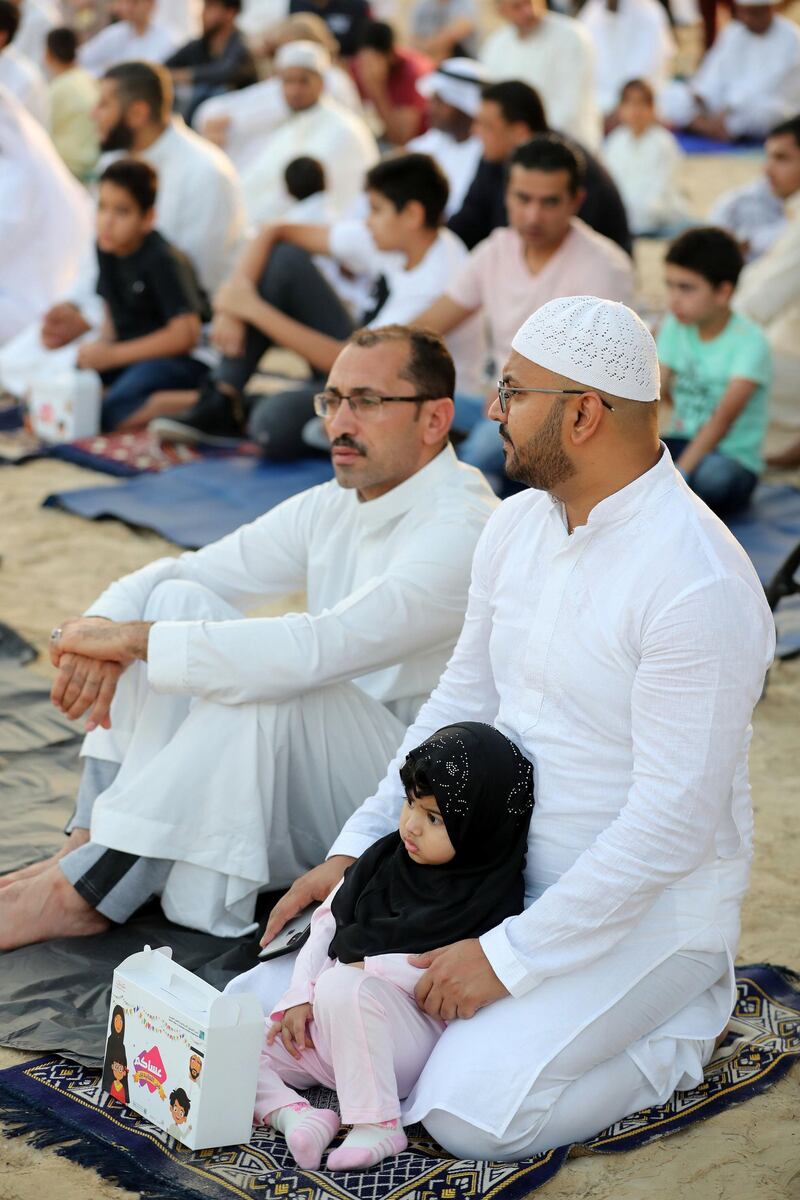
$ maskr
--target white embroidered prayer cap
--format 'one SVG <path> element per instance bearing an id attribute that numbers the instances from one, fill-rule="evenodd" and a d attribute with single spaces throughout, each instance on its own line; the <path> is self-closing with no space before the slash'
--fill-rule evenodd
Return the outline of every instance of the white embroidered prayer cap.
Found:
<path id="1" fill-rule="evenodd" d="M 482 65 L 474 60 L 461 57 L 456 57 L 445 60 L 433 71 L 419 79 L 416 85 L 418 93 L 427 98 L 436 95 L 445 103 L 474 118 L 477 114 L 480 106 L 482 85 L 490 80 L 488 73 Z"/>
<path id="2" fill-rule="evenodd" d="M 308 40 L 296 40 L 283 45 L 278 49 L 274 59 L 274 65 L 277 72 L 290 68 L 301 68 L 312 71 L 322 76 L 329 69 L 331 62 L 329 53 L 322 45 Z"/>
<path id="3" fill-rule="evenodd" d="M 530 361 L 589 388 L 593 387 L 620 397 L 643 402 L 652 402 L 660 397 L 660 377 L 656 344 L 650 332 L 636 313 L 621 303 L 590 296 L 571 296 L 552 300 L 535 311 L 518 330 L 512 342 L 512 349 Z"/>

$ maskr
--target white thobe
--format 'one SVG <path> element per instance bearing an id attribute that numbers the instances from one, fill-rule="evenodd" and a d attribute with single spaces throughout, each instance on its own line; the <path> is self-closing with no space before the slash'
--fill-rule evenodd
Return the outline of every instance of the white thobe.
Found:
<path id="1" fill-rule="evenodd" d="M 23 0 L 21 8 L 21 21 L 13 43 L 20 52 L 24 54 L 38 66 L 43 68 L 47 34 L 50 30 L 64 23 L 58 8 L 51 0 Z"/>
<path id="2" fill-rule="evenodd" d="M 740 187 L 732 189 L 718 197 L 707 216 L 707 224 L 722 227 L 732 234 L 744 249 L 746 260 L 750 262 L 768 251 L 786 227 L 786 215 L 784 202 L 772 190 L 766 175 L 761 175 L 754 180 Z"/>
<path id="3" fill-rule="evenodd" d="M 154 15 L 155 23 L 170 33 L 176 47 L 182 46 L 188 42 L 202 35 L 202 14 L 203 0 L 156 0 Z"/>
<path id="4" fill-rule="evenodd" d="M 622 87 L 631 79 L 645 79 L 657 91 L 666 80 L 670 60 L 676 48 L 664 7 L 656 0 L 620 0 L 616 12 L 609 11 L 604 0 L 589 0 L 580 11 L 578 18 L 590 34 L 595 47 L 595 85 L 598 104 L 603 115 L 613 112 L 619 102 Z"/>
<path id="5" fill-rule="evenodd" d="M 766 332 L 773 354 L 773 380 L 770 398 L 770 415 L 772 419 L 800 429 L 800 404 L 798 400 L 797 376 L 800 365 L 800 192 L 796 192 L 785 204 L 786 226 L 769 251 L 747 266 L 740 277 L 733 302 L 736 309 L 762 326 Z"/>
<path id="6" fill-rule="evenodd" d="M 578 21 L 564 15 L 548 11 L 530 34 L 522 39 L 513 25 L 504 25 L 487 38 L 479 56 L 493 81 L 519 79 L 534 87 L 540 95 L 549 125 L 560 133 L 568 134 L 589 147 L 598 147 L 601 135 L 601 121 L 595 98 L 595 53 L 589 34 Z"/>
<path id="7" fill-rule="evenodd" d="M 622 196 L 632 233 L 636 235 L 657 233 L 690 219 L 690 208 L 679 184 L 684 155 L 675 137 L 661 125 L 654 124 L 640 136 L 635 136 L 629 128 L 620 125 L 606 139 L 603 149 L 603 158 Z"/>
<path id="8" fill-rule="evenodd" d="M 259 888 L 285 885 L 319 859 L 365 792 L 357 793 L 370 776 L 374 787 L 394 749 L 446 664 L 463 618 L 473 549 L 496 500 L 480 473 L 459 463 L 449 446 L 422 470 L 380 498 L 366 503 L 334 481 L 295 496 L 253 523 L 201 551 L 158 561 L 110 586 L 88 612 L 118 620 L 147 619 L 162 588 L 202 589 L 239 616 L 268 599 L 307 589 L 308 611 L 270 619 L 222 620 L 158 620 L 150 630 L 146 675 L 122 676 L 127 689 L 112 712 L 112 728 L 88 735 L 83 753 L 123 764 L 114 784 L 94 804 L 91 839 L 105 846 L 176 862 L 161 901 L 171 918 L 229 936 L 249 923 Z"/>
<path id="9" fill-rule="evenodd" d="M 406 146 L 407 151 L 429 154 L 438 164 L 447 176 L 450 188 L 445 215 L 447 217 L 460 210 L 464 199 L 477 171 L 483 152 L 482 144 L 479 138 L 471 136 L 460 142 L 443 131 L 432 129 L 410 141 Z"/>
<path id="10" fill-rule="evenodd" d="M 244 0 L 242 11 L 237 23 L 244 34 L 249 38 L 256 40 L 270 32 L 272 28 L 289 15 L 289 0 Z"/>
<path id="11" fill-rule="evenodd" d="M 763 138 L 774 125 L 795 115 L 800 109 L 800 29 L 791 21 L 775 14 L 766 33 L 760 35 L 752 33 L 738 21 L 733 20 L 721 31 L 690 83 L 672 81 L 666 84 L 659 96 L 659 107 L 662 117 L 668 124 L 680 127 L 688 125 L 700 113 L 694 97 L 698 95 L 711 113 L 724 116 L 729 134 L 735 138 L 749 137 Z"/>
<path id="12" fill-rule="evenodd" d="M 120 21 L 106 27 L 82 45 L 78 52 L 78 62 L 87 70 L 99 77 L 112 67 L 123 62 L 138 60 L 162 63 L 177 49 L 177 42 L 170 30 L 152 20 L 143 33 L 139 33 L 129 21 Z"/>
<path id="13" fill-rule="evenodd" d="M 211 295 L 232 270 L 245 233 L 245 217 L 240 185 L 232 165 L 222 152 L 188 128 L 180 117 L 173 117 L 162 135 L 140 155 L 158 171 L 159 185 L 156 206 L 156 228 L 190 258 L 206 291 Z M 54 370 L 68 371 L 74 368 L 78 341 L 51 352 L 41 345 L 39 323 L 28 327 L 0 352 L 0 382 L 13 393 L 23 395 L 36 375 Z M 104 309 L 96 294 L 97 266 L 93 235 L 86 238 L 80 275 L 69 294 L 89 322 L 99 329 Z M 110 159 L 105 156 L 97 168 L 101 171 Z M 53 301 L 66 298 L 63 290 Z"/>
<path id="14" fill-rule="evenodd" d="M 210 98 L 199 105 L 194 118 L 194 126 L 203 134 L 205 122 L 223 117 L 230 121 L 225 134 L 224 149 L 241 173 L 256 162 L 261 153 L 266 137 L 293 115 L 286 102 L 280 80 L 276 75 L 248 87 Z M 339 67 L 330 66 L 325 73 L 325 94 L 355 114 L 361 115 L 362 108 L 356 87 L 350 76 Z"/>
<path id="15" fill-rule="evenodd" d="M 550 1060 L 660 965 L 681 950 L 717 954 L 729 965 L 720 982 L 626 1051 L 663 1096 L 689 1075 L 702 1076 L 700 1056 L 681 1053 L 680 1038 L 698 1044 L 714 1038 L 728 1019 L 733 997 L 733 962 L 752 849 L 752 815 L 747 765 L 751 715 L 774 649 L 774 625 L 757 574 L 738 543 L 680 478 L 666 449 L 655 467 L 593 508 L 587 524 L 568 534 L 562 507 L 543 492 L 527 491 L 505 502 L 489 521 L 476 551 L 464 631 L 441 681 L 405 738 L 377 793 L 353 815 L 329 853 L 356 856 L 395 827 L 404 795 L 397 771 L 407 752 L 440 727 L 464 719 L 492 722 L 533 760 L 535 800 L 525 870 L 527 909 L 481 937 L 482 950 L 511 996 L 482 1010 L 470 1022 L 456 1021 L 446 1030 L 404 1111 L 405 1122 L 423 1120 L 434 1110 L 452 1114 L 500 1138 Z M 559 997 L 552 1011 L 542 1002 L 548 995 Z"/>
<path id="16" fill-rule="evenodd" d="M 324 95 L 318 103 L 303 111 L 294 113 L 263 142 L 259 156 L 241 176 L 247 216 L 253 224 L 281 220 L 293 203 L 284 183 L 284 172 L 287 165 L 297 157 L 308 156 L 318 159 L 325 169 L 326 187 L 330 201 L 338 215 L 343 215 L 361 192 L 366 171 L 378 161 L 379 155 L 375 139 L 365 121 Z"/>
<path id="17" fill-rule="evenodd" d="M 45 312 L 52 302 L 73 284 L 79 265 L 79 248 L 94 234 L 90 199 L 64 165 L 44 130 L 12 95 L 0 85 L 0 307 L 0 346 Z"/>
<path id="18" fill-rule="evenodd" d="M 49 119 L 49 98 L 45 78 L 40 68 L 28 58 L 12 43 L 0 51 L 0 84 L 9 90 L 43 126 L 47 127 Z"/>

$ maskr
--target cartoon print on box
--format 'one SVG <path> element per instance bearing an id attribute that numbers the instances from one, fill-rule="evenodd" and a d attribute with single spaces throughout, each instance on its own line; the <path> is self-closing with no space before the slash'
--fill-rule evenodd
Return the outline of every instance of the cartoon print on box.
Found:
<path id="1" fill-rule="evenodd" d="M 191 1103 L 183 1088 L 179 1087 L 170 1093 L 169 1104 L 173 1123 L 167 1127 L 166 1133 L 181 1141 L 191 1129 L 191 1125 L 186 1124 L 190 1109 Z"/>
<path id="2" fill-rule="evenodd" d="M 113 1081 L 107 1091 L 112 1098 L 126 1105 L 129 1103 L 129 1091 L 127 1078 L 128 1072 L 127 1059 L 124 1044 L 119 1043 L 119 1049 L 112 1054 L 111 1068 L 113 1076 Z"/>
<path id="3" fill-rule="evenodd" d="M 124 1040 L 125 1030 L 125 1015 L 123 1007 L 117 1003 L 112 1009 L 101 1082 L 102 1090 L 127 1104 L 128 1098 L 128 1086 L 126 1077 L 124 1084 L 124 1097 L 120 1097 L 118 1088 L 114 1089 L 115 1082 L 119 1082 L 117 1074 L 113 1070 L 113 1063 L 123 1064 L 127 1077 L 127 1059 Z"/>
<path id="4" fill-rule="evenodd" d="M 188 1065 L 187 1080 L 185 1084 L 185 1090 L 190 1102 L 196 1101 L 199 1097 L 203 1059 L 202 1053 L 193 1046 L 191 1049 Z"/>

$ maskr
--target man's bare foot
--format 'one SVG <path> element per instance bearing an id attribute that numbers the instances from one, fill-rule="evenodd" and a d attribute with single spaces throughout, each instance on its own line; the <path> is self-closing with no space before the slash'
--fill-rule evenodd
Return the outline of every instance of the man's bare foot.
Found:
<path id="1" fill-rule="evenodd" d="M 32 878 L 42 873 L 50 868 L 66 855 L 80 846 L 89 841 L 90 834 L 88 829 L 76 828 L 70 833 L 61 849 L 56 853 L 44 860 L 0 876 L 0 889 L 22 880 Z"/>
<path id="2" fill-rule="evenodd" d="M 85 901 L 70 884 L 56 864 L 37 876 L 20 881 L 0 891 L 0 951 L 12 950 L 25 945 L 56 938 L 86 936 L 101 933 L 109 928 L 110 922 Z"/>

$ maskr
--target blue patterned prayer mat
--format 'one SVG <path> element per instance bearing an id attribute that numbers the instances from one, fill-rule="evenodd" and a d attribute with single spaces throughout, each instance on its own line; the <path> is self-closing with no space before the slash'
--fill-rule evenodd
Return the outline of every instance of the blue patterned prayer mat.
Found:
<path id="1" fill-rule="evenodd" d="M 666 1105 L 636 1113 L 582 1145 L 561 1148 L 519 1163 L 503 1164 L 450 1159 L 417 1127 L 410 1131 L 409 1150 L 366 1172 L 302 1171 L 290 1160 L 284 1140 L 266 1129 L 256 1130 L 250 1144 L 205 1151 L 190 1151 L 99 1090 L 99 1073 L 50 1055 L 0 1072 L 0 1114 L 7 1136 L 24 1136 L 37 1148 L 52 1146 L 65 1157 L 98 1170 L 103 1176 L 140 1192 L 143 1200 L 227 1200 L 231 1197 L 259 1200 L 299 1196 L 306 1200 L 493 1200 L 521 1200 L 554 1176 L 571 1153 L 610 1153 L 633 1149 L 750 1098 L 774 1084 L 800 1055 L 800 975 L 783 968 L 761 964 L 737 968 L 738 997 L 727 1038 L 707 1068 L 702 1085 L 691 1091 L 675 1093 Z M 331 1103 L 331 1094 L 319 1089 L 308 1095 L 314 1104 Z"/>

